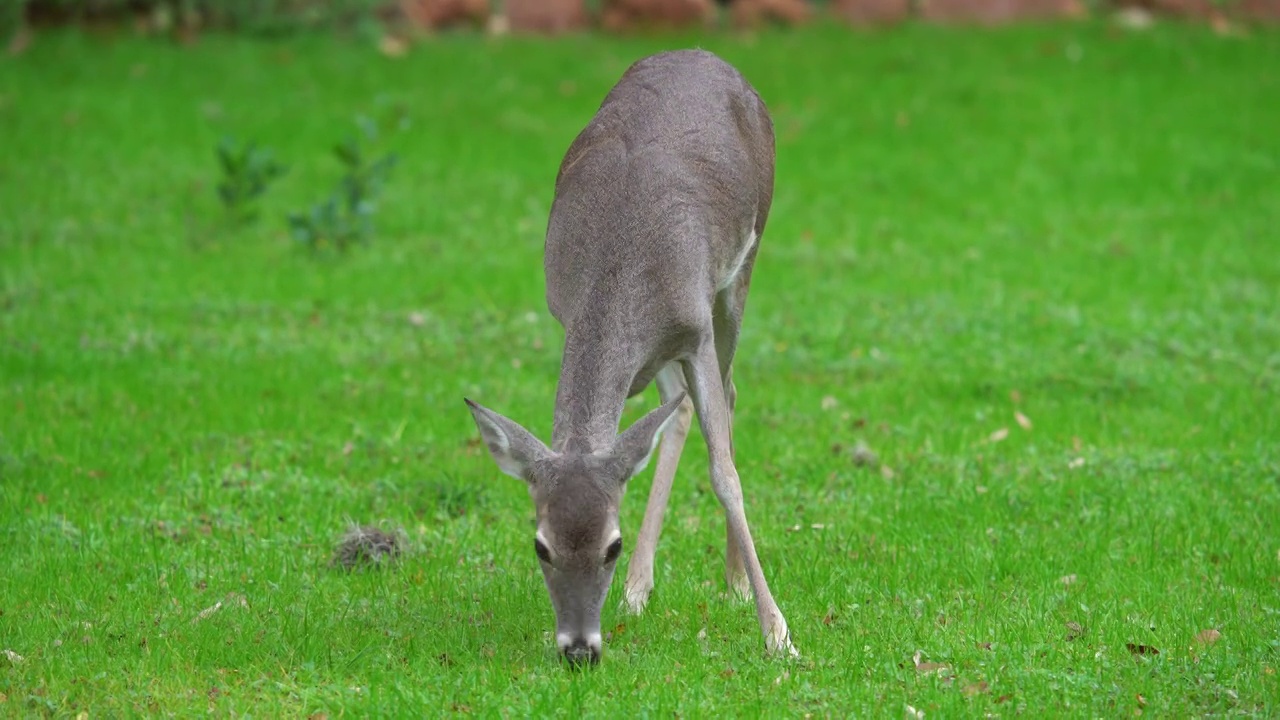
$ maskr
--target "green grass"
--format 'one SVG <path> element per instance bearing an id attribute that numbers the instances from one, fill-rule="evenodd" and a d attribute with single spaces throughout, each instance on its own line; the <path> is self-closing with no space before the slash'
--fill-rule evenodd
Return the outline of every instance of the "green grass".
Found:
<path id="1" fill-rule="evenodd" d="M 447 36 L 391 60 L 363 46 L 302 37 L 274 44 L 210 37 L 193 47 L 69 34 L 42 36 L 27 54 L 0 63 L 0 645 L 25 659 L 0 662 L 0 716 L 342 715 L 902 717 L 908 704 L 932 717 L 1280 714 L 1280 103 L 1280 34 L 1227 38 L 1173 25 L 1133 35 L 1085 24 L 992 31 L 907 28 L 874 35 L 824 27 L 752 37 L 526 40 Z M 559 157 L 628 63 L 647 52 L 699 42 L 739 66 L 772 107 L 779 137 L 776 197 L 757 266 L 738 362 L 737 455 L 758 550 L 803 659 L 793 664 L 766 658 L 753 611 L 723 597 L 723 523 L 696 431 L 685 452 L 657 561 L 655 595 L 645 616 L 620 617 L 621 569 L 606 609 L 606 657 L 595 673 L 568 674 L 555 661 L 551 612 L 531 548 L 532 509 L 524 488 L 499 473 L 477 442 L 464 394 L 549 434 L 561 334 L 543 303 L 541 237 Z M 283 217 L 320 199 L 341 170 L 327 154 L 360 113 L 408 119 L 386 142 L 401 157 L 383 197 L 375 239 L 345 256 L 310 256 L 288 238 Z M 244 231 L 220 231 L 213 147 L 226 132 L 268 146 L 293 168 L 263 199 L 264 223 Z M 414 550 L 394 571 L 341 574 L 326 563 L 348 520 L 404 525 Z M 641 519 L 651 471 L 638 478 L 622 512 L 628 545 Z M 849 451 L 862 439 L 884 466 L 856 466 Z M 657 402 L 653 389 L 627 408 L 628 423 Z M 1222 639 L 1205 648 L 1193 638 L 1211 627 Z M 1157 647 L 1159 655 L 1133 656 L 1127 643 Z M 914 654 L 948 670 L 918 672 Z"/>

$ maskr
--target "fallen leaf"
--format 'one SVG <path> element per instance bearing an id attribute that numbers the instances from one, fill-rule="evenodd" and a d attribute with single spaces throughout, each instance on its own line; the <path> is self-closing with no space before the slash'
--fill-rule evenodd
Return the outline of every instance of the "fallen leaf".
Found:
<path id="1" fill-rule="evenodd" d="M 896 474 L 894 470 L 890 467 L 886 465 L 881 465 L 880 469 L 882 477 L 886 480 L 892 480 Z"/>
<path id="2" fill-rule="evenodd" d="M 1085 463 L 1083 458 L 1078 457 L 1069 461 L 1068 468 L 1073 470 L 1082 467 Z"/>
<path id="3" fill-rule="evenodd" d="M 994 700 L 995 704 L 1001 704 L 1013 698 L 1012 694 L 1000 695 L 995 701 Z"/>
<path id="4" fill-rule="evenodd" d="M 936 672 L 943 675 L 949 668 L 946 664 L 933 662 L 921 662 L 922 654 L 919 650 L 912 657 L 915 668 L 918 673 L 925 674 Z"/>
<path id="5" fill-rule="evenodd" d="M 852 457 L 853 463 L 857 466 L 873 466 L 878 464 L 878 456 L 867 444 L 864 440 L 858 439 L 852 452 Z"/>
<path id="6" fill-rule="evenodd" d="M 506 36 L 510 31 L 510 25 L 509 20 L 505 14 L 499 13 L 494 13 L 490 15 L 486 25 L 486 31 L 493 36 Z"/>
<path id="7" fill-rule="evenodd" d="M 731 678 L 735 674 L 735 670 L 731 668 L 727 668 L 720 672 L 720 677 L 727 679 Z"/>
<path id="8" fill-rule="evenodd" d="M 789 671 L 784 670 L 782 674 L 775 679 L 774 684 L 779 685 L 783 682 L 790 679 Z"/>
<path id="9" fill-rule="evenodd" d="M 967 697 L 971 697 L 988 691 L 989 687 L 988 683 L 985 681 L 978 681 L 980 682 L 969 684 L 962 688 L 962 694 Z"/>
<path id="10" fill-rule="evenodd" d="M 30 47 L 32 39 L 32 32 L 24 23 L 12 37 L 7 47 L 7 51 L 10 56 L 17 56 L 22 54 Z"/>
<path id="11" fill-rule="evenodd" d="M 1073 641 L 1081 637 L 1085 634 L 1085 630 L 1083 626 L 1073 621 L 1067 621 L 1065 624 L 1068 630 L 1066 638 L 1067 641 Z"/>
<path id="12" fill-rule="evenodd" d="M 1069 574 L 1061 577 L 1059 580 L 1061 583 L 1067 586 L 1074 584 L 1077 580 L 1077 574 Z"/>
<path id="13" fill-rule="evenodd" d="M 1031 430 L 1033 425 L 1030 419 L 1025 415 L 1019 411 L 1015 411 L 1014 415 L 1015 419 L 1019 426 L 1026 430 Z"/>
<path id="14" fill-rule="evenodd" d="M 922 720 L 925 716 L 923 711 L 919 710 L 908 704 L 905 707 L 905 717 L 911 720 Z"/>
<path id="15" fill-rule="evenodd" d="M 823 624 L 829 626 L 835 621 L 838 617 L 833 610 L 829 610 L 822 619 Z"/>
<path id="16" fill-rule="evenodd" d="M 388 57 L 393 57 L 397 58 L 402 57 L 407 53 L 408 47 L 407 43 L 403 40 L 394 36 L 386 35 L 381 38 L 379 42 L 379 49 L 382 54 Z"/>
<path id="17" fill-rule="evenodd" d="M 984 642 L 982 643 L 978 643 L 976 647 L 980 649 L 989 651 L 992 650 L 992 643 L 988 642 Z"/>
<path id="18" fill-rule="evenodd" d="M 0 650 L 0 655 L 2 655 L 13 665 L 17 665 L 22 664 L 25 660 L 25 658 L 19 654 L 9 649 Z"/>
<path id="19" fill-rule="evenodd" d="M 987 440 L 992 443 L 997 443 L 1005 440 L 1008 436 L 1009 432 L 1008 428 L 1003 427 L 990 434 Z"/>
<path id="20" fill-rule="evenodd" d="M 1207 646 L 1214 644 L 1221 638 L 1221 633 L 1216 629 L 1210 628 L 1200 632 L 1195 636 L 1195 640 L 1202 645 Z"/>
<path id="21" fill-rule="evenodd" d="M 193 623 L 206 619 L 219 611 L 222 607 L 222 602 L 218 601 L 213 605 L 199 612 L 192 620 Z"/>
<path id="22" fill-rule="evenodd" d="M 1140 707 L 1146 705 L 1146 698 L 1140 693 L 1135 696 Z"/>
<path id="23" fill-rule="evenodd" d="M 1151 646 L 1132 643 L 1127 643 L 1126 647 L 1133 655 L 1159 655 L 1159 650 Z"/>
<path id="24" fill-rule="evenodd" d="M 823 397 L 820 404 L 822 410 L 826 411 L 835 408 L 838 404 L 838 403 L 835 397 L 829 395 Z"/>

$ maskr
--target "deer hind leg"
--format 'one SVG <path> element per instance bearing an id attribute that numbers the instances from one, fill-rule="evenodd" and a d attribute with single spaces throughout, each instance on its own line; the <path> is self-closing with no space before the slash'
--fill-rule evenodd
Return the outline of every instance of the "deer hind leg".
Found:
<path id="1" fill-rule="evenodd" d="M 746 264 L 729 286 L 717 294 L 713 312 L 713 324 L 717 362 L 723 382 L 723 390 L 727 408 L 730 459 L 737 461 L 733 429 L 737 392 L 733 380 L 733 364 L 756 248 L 749 250 Z M 725 577 L 731 596 L 744 601 L 749 597 L 750 588 L 743 557 L 734 537 L 732 528 L 726 525 Z"/>
<path id="2" fill-rule="evenodd" d="M 674 422 L 665 432 L 660 442 L 656 467 L 643 521 L 628 565 L 623 608 L 638 615 L 646 605 L 653 587 L 653 568 L 657 545 L 677 466 L 690 428 L 693 411 L 693 401 L 687 396 L 677 410 Z M 686 383 L 680 365 L 672 363 L 660 371 L 656 379 L 661 399 L 664 403 L 686 391 Z"/>
<path id="3" fill-rule="evenodd" d="M 692 359 L 684 361 L 685 372 L 694 406 L 708 450 L 712 487 L 725 510 L 729 544 L 737 548 L 751 592 L 754 596 L 758 619 L 769 651 L 797 655 L 791 643 L 786 621 L 771 594 L 753 543 L 746 517 L 740 480 L 730 451 L 728 403 L 716 353 L 708 342 Z"/>

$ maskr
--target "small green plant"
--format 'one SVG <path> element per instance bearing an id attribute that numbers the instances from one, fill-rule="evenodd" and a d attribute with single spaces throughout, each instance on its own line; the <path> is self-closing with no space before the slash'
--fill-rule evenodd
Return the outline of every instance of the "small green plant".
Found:
<path id="1" fill-rule="evenodd" d="M 275 160 L 269 150 L 260 149 L 252 142 L 241 145 L 230 138 L 225 138 L 219 142 L 216 152 L 222 172 L 222 180 L 218 183 L 217 192 L 227 216 L 233 225 L 246 225 L 256 220 L 259 215 L 258 201 L 272 183 L 287 172 L 287 168 Z"/>
<path id="2" fill-rule="evenodd" d="M 398 158 L 393 154 L 387 154 L 373 161 L 356 135 L 337 145 L 332 152 L 345 169 L 345 173 L 329 197 L 306 212 L 289 214 L 288 220 L 290 231 L 294 238 L 314 251 L 331 245 L 343 252 L 353 244 L 366 242 L 373 233 L 373 216 L 376 211 L 376 199 Z M 371 143 L 377 141 L 377 131 L 373 123 L 363 119 L 360 123 L 365 138 Z"/>

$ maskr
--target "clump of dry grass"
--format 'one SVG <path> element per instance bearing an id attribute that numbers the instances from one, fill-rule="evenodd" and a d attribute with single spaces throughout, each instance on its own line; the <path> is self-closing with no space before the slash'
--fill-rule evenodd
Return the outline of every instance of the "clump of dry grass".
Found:
<path id="1" fill-rule="evenodd" d="M 349 570 L 366 567 L 382 568 L 392 565 L 404 555 L 408 546 L 408 537 L 403 528 L 397 527 L 388 528 L 371 525 L 352 524 L 339 540 L 329 565 Z"/>

